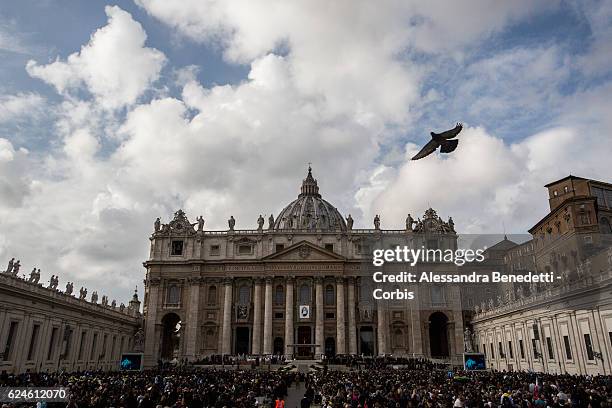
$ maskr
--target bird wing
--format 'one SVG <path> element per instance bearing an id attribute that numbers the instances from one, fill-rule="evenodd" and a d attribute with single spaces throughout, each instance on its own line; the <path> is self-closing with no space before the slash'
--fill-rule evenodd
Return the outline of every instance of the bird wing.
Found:
<path id="1" fill-rule="evenodd" d="M 444 140 L 441 144 L 440 152 L 443 153 L 448 153 L 453 152 L 456 148 L 460 140 L 454 139 L 451 140 Z"/>
<path id="2" fill-rule="evenodd" d="M 445 139 L 450 139 L 456 136 L 461 132 L 462 128 L 462 124 L 458 123 L 454 128 L 441 133 L 436 135 L 438 136 Z"/>
<path id="3" fill-rule="evenodd" d="M 431 139 L 412 159 L 413 160 L 417 160 L 425 157 L 432 153 L 439 147 L 439 143 L 435 140 Z"/>

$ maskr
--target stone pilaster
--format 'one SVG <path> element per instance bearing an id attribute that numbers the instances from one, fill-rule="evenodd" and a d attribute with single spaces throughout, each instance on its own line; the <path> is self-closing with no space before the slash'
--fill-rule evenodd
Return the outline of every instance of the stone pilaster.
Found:
<path id="1" fill-rule="evenodd" d="M 349 354 L 353 355 L 357 355 L 357 347 L 356 324 L 356 313 L 355 290 L 355 283 L 353 278 L 349 278 L 348 283 L 348 330 L 349 350 Z"/>
<path id="2" fill-rule="evenodd" d="M 377 335 L 378 351 L 378 355 L 382 355 L 388 352 L 386 341 L 387 339 L 386 332 L 386 318 L 385 311 L 383 307 L 383 303 L 379 301 L 377 304 Z"/>
<path id="3" fill-rule="evenodd" d="M 185 357 L 190 361 L 195 360 L 197 351 L 197 344 L 199 320 L 199 316 L 200 282 L 202 281 L 197 277 L 192 279 L 191 280 L 189 302 L 187 313 L 186 338 Z"/>
<path id="4" fill-rule="evenodd" d="M 231 345 L 231 334 L 232 326 L 231 328 L 232 302 L 232 294 L 233 290 L 232 279 L 230 278 L 224 282 L 225 291 L 224 296 L 223 322 L 222 331 L 222 354 L 231 354 L 232 349 Z"/>
<path id="5" fill-rule="evenodd" d="M 259 278 L 255 278 L 254 283 L 254 302 L 253 325 L 252 354 L 257 355 L 261 354 L 261 343 L 262 321 L 262 280 Z"/>
<path id="6" fill-rule="evenodd" d="M 148 368 L 157 366 L 156 351 L 158 340 L 156 333 L 157 315 L 157 310 L 159 302 L 159 289 L 160 291 L 159 279 L 149 279 L 148 283 L 148 293 L 147 310 L 145 324 L 144 364 Z M 52 329 L 52 325 L 50 325 L 49 337 Z M 93 339 L 93 328 L 91 336 Z"/>
<path id="7" fill-rule="evenodd" d="M 317 277 L 315 280 L 315 306 L 316 310 L 315 331 L 315 341 L 316 345 L 315 352 L 315 358 L 317 358 L 324 353 L 324 317 L 323 294 L 323 281 L 321 277 Z"/>
<path id="8" fill-rule="evenodd" d="M 272 354 L 272 348 L 273 342 L 272 335 L 272 278 L 268 277 L 265 282 L 264 313 L 264 325 L 263 354 L 268 355 Z"/>
<path id="9" fill-rule="evenodd" d="M 292 358 L 293 352 L 293 346 L 289 346 L 295 343 L 294 338 L 294 306 L 293 277 L 287 277 L 286 284 L 285 314 L 285 354 L 287 358 Z"/>
<path id="10" fill-rule="evenodd" d="M 336 279 L 336 354 L 346 354 L 346 317 L 345 312 L 346 308 L 345 305 L 344 282 L 344 278 L 340 277 Z"/>

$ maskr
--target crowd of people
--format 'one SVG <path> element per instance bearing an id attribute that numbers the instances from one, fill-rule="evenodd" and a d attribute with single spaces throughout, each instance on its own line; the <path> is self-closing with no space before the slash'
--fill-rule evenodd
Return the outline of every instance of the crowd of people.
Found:
<path id="1" fill-rule="evenodd" d="M 207 368 L 187 367 L 137 372 L 89 372 L 42 374 L 0 375 L 0 387 L 62 386 L 68 390 L 68 402 L 50 403 L 46 407 L 139 408 L 226 408 L 236 407 L 295 408 L 282 402 L 293 384 L 304 381 L 304 387 L 297 388 L 303 396 L 297 408 L 397 408 L 420 407 L 514 407 L 525 408 L 554 407 L 612 407 L 612 377 L 538 374 L 522 372 L 467 372 L 438 365 L 426 360 L 385 358 L 367 359 L 331 359 L 321 369 L 306 373 L 291 371 L 245 368 Z M 2 408 L 19 406 L 5 404 Z M 346 364 L 342 369 L 335 364 Z"/>
<path id="2" fill-rule="evenodd" d="M 260 370 L 228 370 L 224 369 L 182 370 L 173 369 L 136 372 L 87 372 L 42 374 L 0 375 L 0 387 L 65 387 L 68 391 L 68 402 L 51 402 L 45 405 L 49 408 L 57 407 L 76 408 L 156 408 L 160 407 L 185 408 L 223 407 L 250 408 L 258 406 L 268 406 L 278 399 L 284 399 L 296 375 L 292 373 Z M 20 404 L 4 404 L 2 408 L 24 407 L 37 406 L 28 403 Z"/>

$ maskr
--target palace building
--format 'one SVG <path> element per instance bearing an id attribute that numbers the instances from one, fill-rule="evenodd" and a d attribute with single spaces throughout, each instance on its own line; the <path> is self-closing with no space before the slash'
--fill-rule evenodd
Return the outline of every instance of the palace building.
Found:
<path id="1" fill-rule="evenodd" d="M 179 359 L 195 360 L 212 355 L 283 355 L 293 358 L 319 358 L 323 355 L 396 355 L 439 358 L 459 362 L 463 348 L 463 319 L 459 287 L 450 285 L 401 285 L 401 291 L 410 290 L 416 295 L 414 300 L 386 301 L 373 299 L 372 250 L 376 248 L 390 249 L 399 246 L 456 249 L 457 237 L 452 219 L 444 221 L 430 208 L 421 219 L 415 220 L 409 215 L 404 229 L 382 230 L 378 215 L 372 229 L 354 229 L 351 216 L 345 217 L 319 193 L 319 187 L 309 168 L 297 198 L 286 206 L 276 217 L 270 216 L 266 226 L 263 217 L 258 217 L 256 230 L 239 230 L 234 228 L 235 220 L 230 216 L 227 231 L 204 230 L 204 220 L 200 217 L 192 224 L 185 213 L 179 209 L 167 224 L 156 221 L 148 259 L 144 264 L 146 271 L 144 307 L 145 323 L 145 365 L 152 366 L 158 362 Z M 452 264 L 429 264 L 412 267 L 411 272 L 443 270 L 453 272 L 457 267 Z M 387 274 L 403 272 L 407 265 L 387 264 L 381 269 Z M 400 285 L 388 284 L 385 290 L 398 292 Z"/>

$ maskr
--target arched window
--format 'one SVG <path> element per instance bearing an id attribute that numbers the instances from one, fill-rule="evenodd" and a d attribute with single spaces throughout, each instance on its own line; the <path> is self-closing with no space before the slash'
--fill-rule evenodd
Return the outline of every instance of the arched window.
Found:
<path id="1" fill-rule="evenodd" d="M 208 290 L 208 304 L 211 305 L 216 305 L 217 303 L 217 290 L 216 286 L 210 286 Z"/>
<path id="2" fill-rule="evenodd" d="M 325 304 L 328 305 L 333 305 L 334 303 L 335 297 L 333 284 L 332 286 L 331 284 L 326 286 L 325 291 Z"/>
<path id="3" fill-rule="evenodd" d="M 275 303 L 278 305 L 280 305 L 284 303 L 284 289 L 282 285 L 277 285 L 275 289 Z"/>
<path id="4" fill-rule="evenodd" d="M 242 304 L 246 304 L 250 303 L 250 287 L 246 285 L 244 285 L 239 288 L 239 303 Z"/>
<path id="5" fill-rule="evenodd" d="M 179 304 L 180 302 L 180 290 L 179 286 L 175 285 L 172 285 L 168 287 L 167 294 L 167 303 L 170 304 Z"/>
<path id="6" fill-rule="evenodd" d="M 309 303 L 311 300 L 311 291 L 309 285 L 303 283 L 300 287 L 299 295 L 299 299 L 301 303 Z"/>

